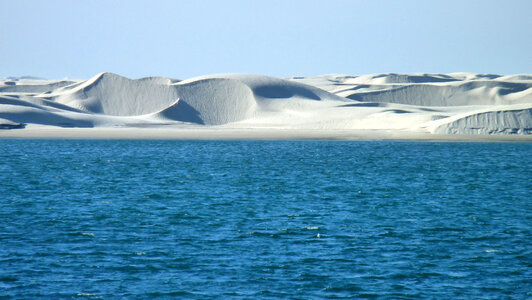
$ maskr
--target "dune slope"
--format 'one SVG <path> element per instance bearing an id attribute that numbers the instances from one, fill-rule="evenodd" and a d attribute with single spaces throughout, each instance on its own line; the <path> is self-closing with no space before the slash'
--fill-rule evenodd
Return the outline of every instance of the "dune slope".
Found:
<path id="1" fill-rule="evenodd" d="M 507 75 L 463 73 L 439 74 L 421 74 L 327 75 L 308 77 L 295 77 L 284 79 L 248 74 L 221 74 L 204 76 L 183 80 L 160 77 L 131 79 L 112 73 L 101 73 L 87 80 L 0 79 L 0 123 L 5 123 L 7 128 L 13 128 L 14 122 L 27 124 L 26 131 L 38 125 L 62 127 L 136 127 L 169 125 L 177 130 L 189 126 L 212 126 L 221 130 L 229 128 L 310 130 L 381 130 L 403 132 L 427 132 L 439 134 L 475 134 L 479 135 L 500 134 L 530 135 L 532 126 L 532 74 Z"/>

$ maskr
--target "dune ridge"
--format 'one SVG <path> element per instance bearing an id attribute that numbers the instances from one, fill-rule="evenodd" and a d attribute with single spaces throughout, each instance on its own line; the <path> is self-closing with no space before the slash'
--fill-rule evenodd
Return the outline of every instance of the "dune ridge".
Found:
<path id="1" fill-rule="evenodd" d="M 106 71 L 86 80 L 51 80 L 15 78 L 0 79 L 0 121 L 10 129 L 14 123 L 27 124 L 25 131 L 45 127 L 124 128 L 157 127 L 163 126 L 177 130 L 187 128 L 243 129 L 326 130 L 370 130 L 453 135 L 530 135 L 532 131 L 532 74 L 505 75 L 464 73 L 438 74 L 400 74 L 346 75 L 336 74 L 307 77 L 293 77 L 284 79 L 252 74 L 216 74 L 181 80 L 162 77 L 150 77 L 131 79 Z"/>

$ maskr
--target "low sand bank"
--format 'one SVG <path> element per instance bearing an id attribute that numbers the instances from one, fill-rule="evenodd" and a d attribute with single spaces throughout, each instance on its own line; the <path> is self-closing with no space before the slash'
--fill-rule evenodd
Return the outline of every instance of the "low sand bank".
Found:
<path id="1" fill-rule="evenodd" d="M 532 142 L 532 136 L 528 135 L 466 135 L 432 134 L 423 132 L 388 130 L 354 130 L 300 129 L 295 130 L 289 129 L 251 129 L 241 128 L 237 129 L 231 128 L 167 128 L 163 127 L 149 128 L 82 128 L 32 127 L 24 129 L 0 130 L 0 138 L 48 138 L 53 139 L 57 138 L 74 139 L 173 139 L 226 140 L 402 140 L 425 141 L 497 141 Z"/>

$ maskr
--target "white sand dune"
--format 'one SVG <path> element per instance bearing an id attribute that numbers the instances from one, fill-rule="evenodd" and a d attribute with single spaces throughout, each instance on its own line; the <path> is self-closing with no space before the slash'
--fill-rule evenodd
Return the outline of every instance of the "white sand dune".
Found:
<path id="1" fill-rule="evenodd" d="M 112 73 L 102 73 L 86 81 L 61 88 L 50 93 L 46 97 L 59 103 L 61 103 L 88 113 L 109 115 L 114 116 L 124 116 L 139 115 L 148 113 L 165 108 L 174 102 L 178 95 L 172 87 L 170 79 L 156 78 L 144 78 L 136 80 L 132 80 Z"/>
<path id="2" fill-rule="evenodd" d="M 85 127 L 100 129 L 111 128 L 139 128 L 150 127 L 177 130 L 201 129 L 224 130 L 264 130 L 321 131 L 361 131 L 405 133 L 410 137 L 415 133 L 441 135 L 514 135 L 529 136 L 532 132 L 532 75 L 506 75 L 463 73 L 441 74 L 422 74 L 328 75 L 282 79 L 258 75 L 226 74 L 203 76 L 182 81 L 170 78 L 156 77 L 129 79 L 113 73 L 101 73 L 87 80 L 0 79 L 0 123 L 6 124 L 5 128 L 12 128 L 13 123 L 27 124 L 26 128 L 17 132 L 27 132 L 44 128 Z M 0 135 L 7 136 L 3 129 Z"/>
<path id="3" fill-rule="evenodd" d="M 343 97 L 355 100 L 371 102 L 397 103 L 424 106 L 450 106 L 515 104 L 532 102 L 532 80 L 526 75 L 505 76 L 462 73 L 455 73 L 450 75 L 436 74 L 416 74 L 412 75 L 402 74 L 389 74 L 354 76 L 333 75 L 299 79 L 298 81 L 317 86 Z"/>
<path id="4" fill-rule="evenodd" d="M 0 79 L 0 93 L 41 93 L 51 91 L 55 89 L 73 84 L 76 81 L 64 80 L 54 80 L 28 79 Z"/>
<path id="5" fill-rule="evenodd" d="M 470 112 L 462 114 L 458 114 L 451 117 L 434 121 L 424 125 L 427 128 L 433 133 L 444 134 L 453 134 L 457 133 L 462 134 L 532 134 L 532 106 L 528 104 L 520 106 L 516 105 L 511 108 L 506 108 L 502 107 L 496 108 L 491 108 L 478 112 Z"/>

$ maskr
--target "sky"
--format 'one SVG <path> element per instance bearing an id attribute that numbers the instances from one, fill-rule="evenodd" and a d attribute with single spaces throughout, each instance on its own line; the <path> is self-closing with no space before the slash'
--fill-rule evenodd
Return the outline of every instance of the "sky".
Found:
<path id="1" fill-rule="evenodd" d="M 186 1 L 172 0 L 128 1 L 108 0 L 75 1 L 69 0 L 0 0 L 0 77 L 19 76 L 35 76 L 50 79 L 87 79 L 101 72 L 112 72 L 132 78 L 151 76 L 164 76 L 181 79 L 216 73 L 252 73 L 280 77 L 328 74 L 428 73 L 474 72 L 479 73 L 512 74 L 532 73 L 532 1 L 528 0 L 387 0 L 222 0 L 216 1 L 196 0 Z"/>

